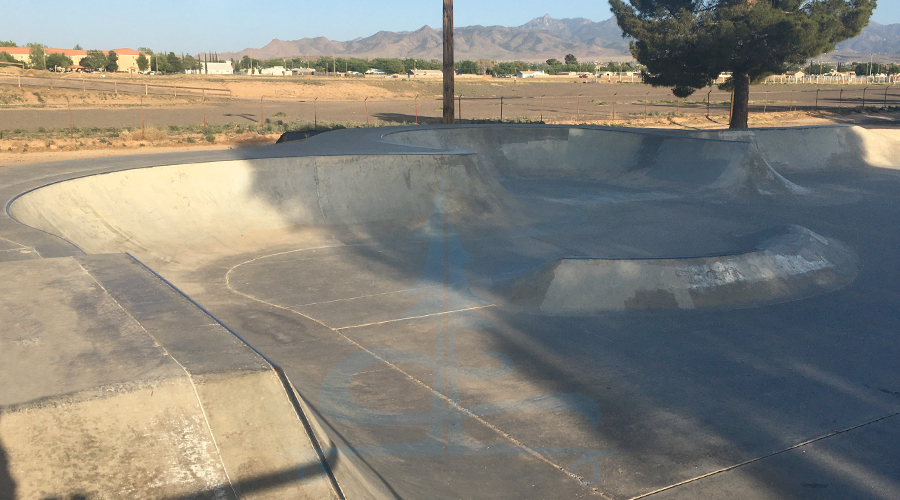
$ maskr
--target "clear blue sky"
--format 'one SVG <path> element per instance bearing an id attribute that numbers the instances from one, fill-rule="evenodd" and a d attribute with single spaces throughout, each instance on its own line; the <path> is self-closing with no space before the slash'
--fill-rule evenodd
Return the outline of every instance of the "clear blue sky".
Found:
<path id="1" fill-rule="evenodd" d="M 7 2 L 0 17 L 0 40 L 12 40 L 20 45 L 36 42 L 55 47 L 72 48 L 76 43 L 86 48 L 102 49 L 147 46 L 157 50 L 195 53 L 208 50 L 222 52 L 263 46 L 274 38 L 285 40 L 322 36 L 342 41 L 369 36 L 381 30 L 396 31 L 415 30 L 426 24 L 437 29 L 441 26 L 442 1 L 438 0 L 329 0 L 309 1 L 262 0 L 176 1 L 171 0 L 119 2 L 112 3 L 99 0 L 38 0 L 34 2 Z M 474 24 L 516 26 L 548 13 L 555 18 L 584 17 L 598 22 L 611 17 L 606 0 L 539 1 L 535 0 L 454 0 L 455 24 L 462 27 Z M 872 20 L 883 24 L 900 23 L 900 0 L 881 0 Z"/>

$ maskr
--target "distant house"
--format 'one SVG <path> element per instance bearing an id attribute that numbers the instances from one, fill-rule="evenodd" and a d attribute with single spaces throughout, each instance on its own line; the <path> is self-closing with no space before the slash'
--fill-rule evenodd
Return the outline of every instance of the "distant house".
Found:
<path id="1" fill-rule="evenodd" d="M 140 54 L 137 50 L 126 48 L 113 49 L 117 56 L 117 60 L 118 72 L 137 72 L 137 65 L 136 61 Z M 64 68 L 68 70 L 74 70 L 83 69 L 79 64 L 80 60 L 87 56 L 87 50 L 73 49 L 66 49 L 45 47 L 44 52 L 46 56 L 53 54 L 61 54 L 70 57 L 74 63 L 71 68 Z M 8 53 L 17 61 L 27 64 L 32 64 L 29 47 L 0 47 L 0 51 Z M 108 55 L 109 50 L 103 50 L 104 55 Z"/>
<path id="2" fill-rule="evenodd" d="M 802 71 L 788 71 L 785 75 L 790 79 L 797 80 L 802 79 L 805 75 L 806 74 Z"/>
<path id="3" fill-rule="evenodd" d="M 283 76 L 292 74 L 291 70 L 287 70 L 284 66 L 273 66 L 275 67 L 265 68 L 261 70 L 261 75 L 276 76 Z"/>
<path id="4" fill-rule="evenodd" d="M 316 70 L 313 68 L 292 68 L 290 73 L 294 76 L 311 76 L 315 75 Z"/>
<path id="5" fill-rule="evenodd" d="M 533 78 L 539 76 L 543 76 L 546 74 L 542 71 L 516 71 L 516 78 Z"/>
<path id="6" fill-rule="evenodd" d="M 443 78 L 443 74 L 442 70 L 428 70 L 417 69 L 413 70 L 410 70 L 407 75 L 411 78 Z"/>
<path id="7" fill-rule="evenodd" d="M 233 65 L 229 62 L 200 62 L 200 70 L 195 71 L 200 74 L 219 75 L 230 75 L 234 73 Z"/>

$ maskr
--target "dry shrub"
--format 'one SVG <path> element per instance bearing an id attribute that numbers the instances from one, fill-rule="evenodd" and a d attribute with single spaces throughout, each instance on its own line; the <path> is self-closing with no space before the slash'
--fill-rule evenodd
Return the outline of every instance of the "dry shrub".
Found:
<path id="1" fill-rule="evenodd" d="M 123 140 L 128 140 L 137 141 L 141 140 L 154 141 L 163 141 L 168 139 L 168 132 L 164 129 L 160 129 L 150 126 L 144 130 L 140 129 L 128 130 L 124 131 L 119 134 L 119 138 Z"/>

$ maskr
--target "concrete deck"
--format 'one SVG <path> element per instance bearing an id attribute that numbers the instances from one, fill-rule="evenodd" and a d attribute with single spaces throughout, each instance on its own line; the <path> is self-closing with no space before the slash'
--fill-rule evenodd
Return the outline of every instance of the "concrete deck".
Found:
<path id="1" fill-rule="evenodd" d="M 661 499 L 900 498 L 898 345 L 900 142 L 856 127 L 682 133 L 558 126 L 457 126 L 344 130 L 266 148 L 62 162 L 0 169 L 0 196 L 7 208 L 0 218 L 0 498 L 183 498 L 657 498 Z"/>

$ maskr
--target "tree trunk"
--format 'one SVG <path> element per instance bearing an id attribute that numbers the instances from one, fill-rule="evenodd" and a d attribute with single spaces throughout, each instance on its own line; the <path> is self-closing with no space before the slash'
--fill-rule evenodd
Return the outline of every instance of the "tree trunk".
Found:
<path id="1" fill-rule="evenodd" d="M 748 73 L 739 73 L 735 72 L 732 77 L 734 84 L 734 94 L 732 105 L 732 114 L 729 129 L 748 129 L 749 105 L 750 77 Z"/>

